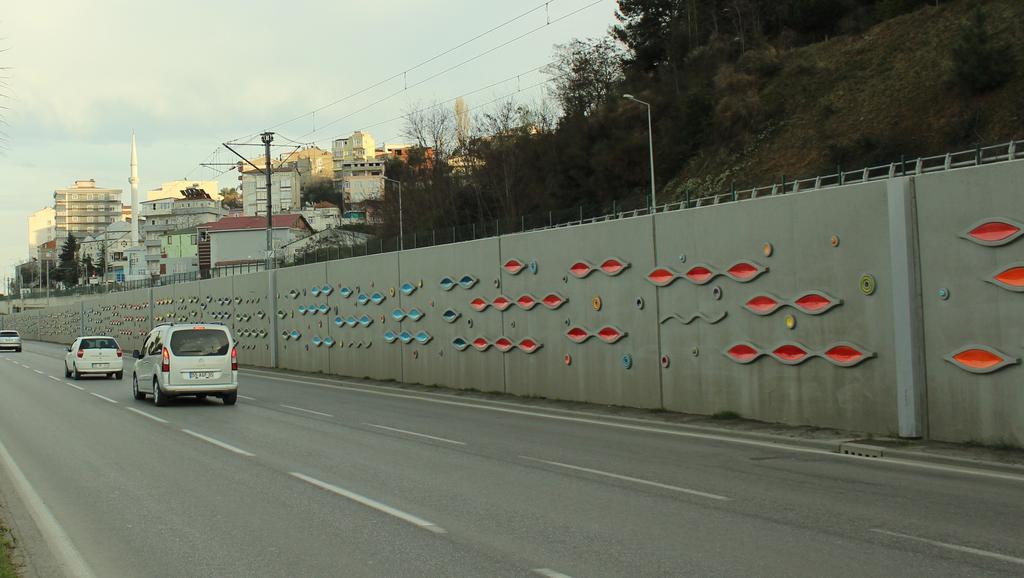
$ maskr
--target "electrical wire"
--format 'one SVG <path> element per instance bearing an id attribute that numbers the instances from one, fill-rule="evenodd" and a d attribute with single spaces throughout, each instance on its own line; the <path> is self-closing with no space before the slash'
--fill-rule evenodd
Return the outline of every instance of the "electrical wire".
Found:
<path id="1" fill-rule="evenodd" d="M 549 21 L 518 36 L 467 59 L 459 63 L 442 70 L 398 91 L 396 91 L 365 106 L 333 120 L 322 126 L 299 137 L 304 138 L 331 126 L 344 119 L 350 117 L 391 99 L 405 92 L 410 88 L 414 88 L 496 51 L 537 32 L 555 23 L 573 16 L 596 5 L 603 3 L 606 0 L 596 0 L 590 3 L 570 12 Z"/>
<path id="2" fill-rule="evenodd" d="M 548 12 L 548 5 L 558 0 L 549 0 L 469 39 L 453 47 L 439 53 L 415 65 L 367 87 L 308 112 L 272 126 L 269 128 L 277 128 L 326 109 L 392 81 L 428 64 L 539 10 L 544 9 L 546 16 L 545 23 L 498 45 L 488 49 L 416 82 L 411 85 L 405 84 L 402 90 L 391 93 L 356 110 L 343 115 L 300 136 L 300 139 L 313 135 L 339 122 L 387 101 L 414 88 L 466 65 L 550 26 L 604 2 L 606 0 L 596 0 L 553 19 Z M 461 95 L 472 94 L 490 88 L 511 80 L 510 78 Z M 318 141 L 299 142 L 276 134 L 295 144 L 306 145 L 313 144 Z M 250 140 L 261 133 L 253 133 L 234 141 Z M 375 126 L 406 117 L 403 116 L 366 126 Z M 543 68 L 546 64 L 520 74 L 516 78 Z M 554 79 L 553 78 L 531 86 L 527 89 L 542 85 Z M 219 176 L 233 169 L 227 169 L 216 174 Z M 428 110 L 439 105 L 433 105 L 423 110 Z M 526 89 L 519 89 L 511 95 Z M 497 102 L 500 98 L 488 103 Z"/>
<path id="3" fill-rule="evenodd" d="M 400 77 L 406 77 L 409 73 L 474 42 L 513 23 L 518 21 L 542 9 L 546 11 L 549 4 L 559 0 L 548 0 L 475 36 L 428 58 L 414 65 L 366 87 L 295 117 L 271 126 L 266 130 L 272 130 L 322 111 L 388 83 Z M 247 140 L 260 133 L 253 134 L 236 140 Z"/>

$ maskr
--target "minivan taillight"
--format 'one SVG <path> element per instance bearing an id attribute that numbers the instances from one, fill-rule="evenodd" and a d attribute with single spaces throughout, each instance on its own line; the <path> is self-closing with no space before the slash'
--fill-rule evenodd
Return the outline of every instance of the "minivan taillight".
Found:
<path id="1" fill-rule="evenodd" d="M 81 349 L 79 349 L 76 354 L 77 357 L 79 358 L 83 358 L 84 356 L 84 351 Z"/>
<path id="2" fill-rule="evenodd" d="M 237 348 L 236 346 L 232 347 L 231 354 L 231 367 L 232 371 L 238 371 Z"/>
<path id="3" fill-rule="evenodd" d="M 116 352 L 116 356 L 119 358 L 123 357 L 123 351 L 119 349 Z"/>
<path id="4" fill-rule="evenodd" d="M 169 365 L 170 357 L 168 348 L 164 347 L 162 351 L 162 360 L 161 371 L 164 373 L 169 373 L 170 369 Z"/>

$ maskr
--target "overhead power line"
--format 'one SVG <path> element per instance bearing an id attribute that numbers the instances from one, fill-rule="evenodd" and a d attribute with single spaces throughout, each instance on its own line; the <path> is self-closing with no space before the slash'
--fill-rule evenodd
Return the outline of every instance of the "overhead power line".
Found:
<path id="1" fill-rule="evenodd" d="M 418 63 L 377 82 L 312 110 L 274 125 L 270 126 L 268 130 L 272 130 L 325 110 L 397 79 L 407 77 L 408 73 L 416 70 L 428 64 L 522 19 L 542 9 L 547 11 L 550 4 L 559 0 L 549 0 L 478 34 L 471 38 L 438 53 Z M 249 140 L 258 133 L 253 134 L 238 140 Z"/>
<path id="2" fill-rule="evenodd" d="M 342 121 L 394 98 L 412 89 L 453 71 L 531 35 L 551 25 L 567 19 L 602 3 L 607 0 L 596 0 L 553 19 L 548 12 L 549 5 L 558 0 L 548 0 L 473 37 L 371 85 L 315 109 L 272 126 L 269 128 L 276 128 L 315 114 L 402 77 L 407 77 L 408 73 L 426 65 L 542 9 L 545 11 L 545 23 L 508 40 L 435 73 L 410 85 L 405 83 L 402 89 L 389 94 L 353 111 L 345 114 L 300 136 L 303 140 Z M 510 78 L 461 95 L 472 94 L 508 82 Z M 233 142 L 249 140 L 261 133 L 256 132 Z M 544 65 L 517 75 L 522 76 L 543 68 Z M 542 85 L 551 80 L 530 86 L 527 89 Z M 217 148 L 207 159 L 215 155 L 221 147 Z M 190 175 L 206 161 L 187 173 Z M 311 139 L 303 144 L 312 144 L 316 142 Z M 218 177 L 231 169 L 218 172 Z M 521 89 L 509 94 L 514 94 L 526 89 Z M 295 143 L 300 142 L 289 139 L 285 139 Z"/>
<path id="3" fill-rule="evenodd" d="M 534 28 L 518 36 L 429 76 L 411 85 L 406 86 L 401 90 L 396 91 L 369 104 L 335 119 L 318 128 L 303 135 L 299 138 L 304 138 L 327 128 L 343 120 L 389 100 L 405 92 L 410 88 L 414 88 L 481 58 L 537 32 L 553 24 L 573 16 L 587 9 L 604 2 L 606 0 L 596 0 L 588 4 L 554 19 L 549 18 L 545 24 Z"/>

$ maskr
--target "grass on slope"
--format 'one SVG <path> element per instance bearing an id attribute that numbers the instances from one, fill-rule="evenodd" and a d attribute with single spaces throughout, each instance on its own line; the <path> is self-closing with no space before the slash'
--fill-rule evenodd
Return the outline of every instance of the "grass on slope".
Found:
<path id="1" fill-rule="evenodd" d="M 952 82 L 951 47 L 956 41 L 962 22 L 970 16 L 974 3 L 968 0 L 954 0 L 937 6 L 929 6 L 878 24 L 860 34 L 850 34 L 780 53 L 778 71 L 757 81 L 759 86 L 749 96 L 763 113 L 752 132 L 757 135 L 741 152 L 735 142 L 698 156 L 683 172 L 685 178 L 696 178 L 717 193 L 733 179 L 742 187 L 769 185 L 781 175 L 804 178 L 834 172 L 837 162 L 846 170 L 898 161 L 902 153 L 911 158 L 971 149 L 977 144 L 996 144 L 1024 136 L 1024 42 L 1024 3 L 1020 0 L 986 0 L 982 2 L 992 37 L 1008 47 L 1016 64 L 1015 74 L 1005 86 L 983 95 L 970 95 Z"/>
<path id="2" fill-rule="evenodd" d="M 10 555 L 10 545 L 7 538 L 8 534 L 7 529 L 0 525 L 0 578 L 18 578 Z"/>

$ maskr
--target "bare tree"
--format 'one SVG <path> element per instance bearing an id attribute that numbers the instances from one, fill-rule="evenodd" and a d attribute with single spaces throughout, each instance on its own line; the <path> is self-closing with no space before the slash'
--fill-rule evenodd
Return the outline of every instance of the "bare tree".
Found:
<path id="1" fill-rule="evenodd" d="M 457 144 L 454 110 L 449 108 L 437 102 L 427 105 L 416 103 L 410 106 L 405 115 L 405 122 L 402 132 L 403 136 L 413 141 L 418 146 L 425 149 L 432 149 L 435 161 L 445 162 L 449 159 Z"/>
<path id="2" fill-rule="evenodd" d="M 544 70 L 553 76 L 553 94 L 566 116 L 589 116 L 612 94 L 615 85 L 623 78 L 621 63 L 623 58 L 622 50 L 610 37 L 600 39 L 574 39 L 568 43 L 554 46 L 554 62 Z"/>

